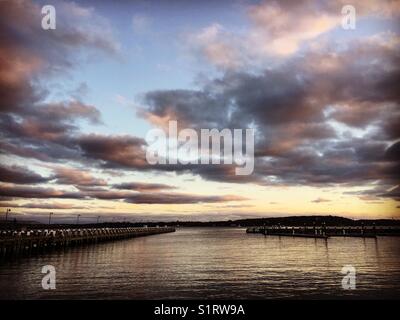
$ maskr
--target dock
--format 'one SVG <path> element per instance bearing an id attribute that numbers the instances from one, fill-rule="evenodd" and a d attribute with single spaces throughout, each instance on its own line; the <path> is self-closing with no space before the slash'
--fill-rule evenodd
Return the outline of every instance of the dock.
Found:
<path id="1" fill-rule="evenodd" d="M 0 256 L 24 253 L 31 253 L 40 252 L 57 248 L 64 248 L 86 244 L 94 244 L 99 242 L 112 241 L 137 237 L 153 235 L 172 232 L 176 232 L 174 227 L 128 227 L 124 228 L 88 228 L 66 229 L 37 229 L 24 231 L 8 230 L 0 230 Z"/>
<path id="2" fill-rule="evenodd" d="M 269 236 L 283 236 L 296 237 L 319 238 L 325 239 L 331 237 L 352 237 L 371 238 L 375 238 L 378 236 L 400 236 L 400 227 L 396 226 L 283 226 L 277 225 L 279 226 L 273 226 L 251 227 L 246 230 L 247 233 L 257 233 Z"/>

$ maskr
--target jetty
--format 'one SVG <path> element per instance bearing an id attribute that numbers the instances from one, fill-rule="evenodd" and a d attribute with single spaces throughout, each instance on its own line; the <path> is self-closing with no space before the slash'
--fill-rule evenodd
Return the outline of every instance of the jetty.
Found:
<path id="1" fill-rule="evenodd" d="M 119 240 L 123 239 L 160 234 L 164 233 L 175 232 L 175 227 L 133 227 L 111 228 L 86 228 L 64 229 L 60 228 L 56 229 L 40 229 L 24 230 L 20 231 L 16 230 L 0 230 L 0 256 L 22 253 L 33 253 L 58 248 L 63 248 L 85 244 L 94 244 L 100 242 Z"/>
<path id="2" fill-rule="evenodd" d="M 297 237 L 320 238 L 325 239 L 329 237 L 351 237 L 374 238 L 378 236 L 400 236 L 400 226 L 324 226 L 326 225 L 318 226 L 285 226 L 277 225 L 275 226 L 250 227 L 245 231 L 248 233 L 257 233 L 270 236 L 284 236 Z"/>

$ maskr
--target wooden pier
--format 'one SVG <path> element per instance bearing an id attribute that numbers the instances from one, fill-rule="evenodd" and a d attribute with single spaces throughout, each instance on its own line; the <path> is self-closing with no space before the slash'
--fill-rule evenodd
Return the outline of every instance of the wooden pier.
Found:
<path id="1" fill-rule="evenodd" d="M 303 237 L 320 238 L 325 239 L 329 237 L 351 237 L 374 238 L 378 236 L 400 236 L 400 227 L 396 226 L 281 226 L 276 226 L 251 227 L 246 230 L 247 233 L 257 233 L 266 235 L 277 236 Z"/>
<path id="2" fill-rule="evenodd" d="M 175 232 L 175 228 L 171 227 L 127 227 L 125 228 L 88 228 L 66 229 L 38 229 L 26 231 L 6 230 L 0 230 L 0 255 L 3 256 L 11 254 L 40 252 L 46 250 L 57 248 L 62 248 L 84 244 L 94 243 L 152 235 L 171 232 Z"/>

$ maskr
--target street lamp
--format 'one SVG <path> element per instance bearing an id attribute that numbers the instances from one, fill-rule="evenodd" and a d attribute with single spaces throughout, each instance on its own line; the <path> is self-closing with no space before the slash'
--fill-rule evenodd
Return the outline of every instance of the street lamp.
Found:
<path id="1" fill-rule="evenodd" d="M 53 214 L 53 212 L 50 212 L 49 215 L 49 219 L 48 223 L 50 226 L 51 222 L 51 217 Z"/>
<path id="2" fill-rule="evenodd" d="M 6 213 L 6 221 L 8 221 L 8 216 L 11 211 L 11 209 L 7 208 Z"/>
<path id="3" fill-rule="evenodd" d="M 79 224 L 79 219 L 81 215 L 79 213 L 77 216 L 77 220 L 76 224 Z"/>

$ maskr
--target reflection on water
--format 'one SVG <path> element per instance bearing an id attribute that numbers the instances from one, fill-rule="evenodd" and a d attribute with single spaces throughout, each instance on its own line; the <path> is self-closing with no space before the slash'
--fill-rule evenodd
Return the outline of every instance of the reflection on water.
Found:
<path id="1" fill-rule="evenodd" d="M 400 238 L 382 237 L 377 239 L 347 238 L 314 239 L 310 238 L 267 237 L 257 234 L 246 234 L 244 229 L 218 228 L 184 228 L 172 233 L 75 248 L 11 261 L 0 261 L 0 299 L 9 299 L 65 298 L 88 299 L 145 299 L 200 298 L 220 299 L 229 298 L 244 299 L 251 298 L 262 299 L 267 298 L 374 297 L 378 298 L 391 297 L 400 298 Z M 46 291 L 41 288 L 41 268 L 45 265 L 54 265 L 57 272 L 57 290 Z M 357 271 L 357 290 L 346 291 L 341 288 L 342 275 L 340 271 L 344 265 L 353 265 Z"/>

